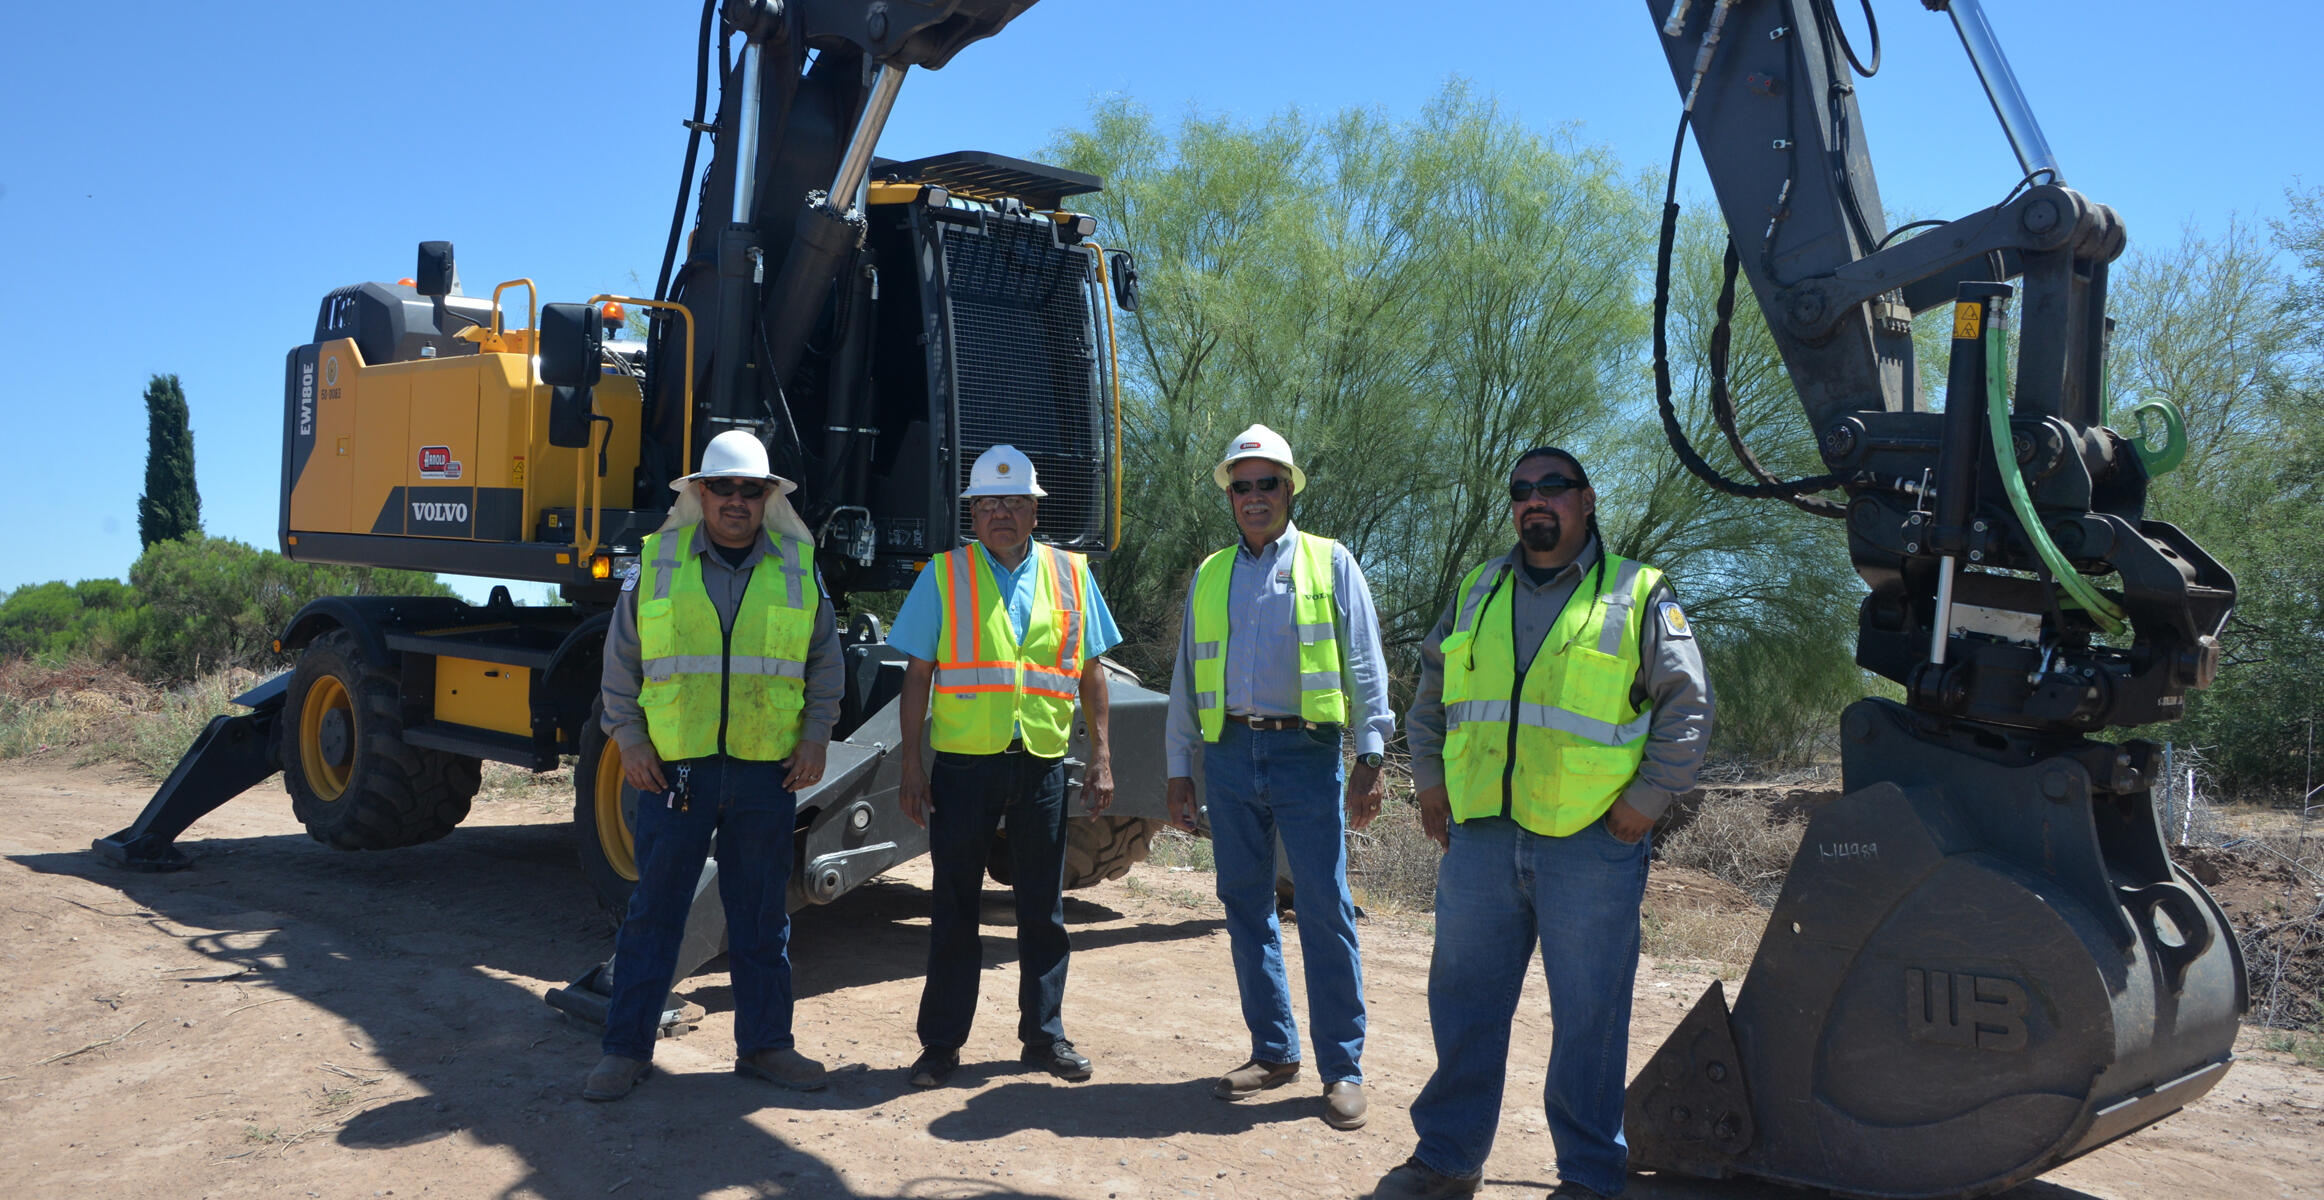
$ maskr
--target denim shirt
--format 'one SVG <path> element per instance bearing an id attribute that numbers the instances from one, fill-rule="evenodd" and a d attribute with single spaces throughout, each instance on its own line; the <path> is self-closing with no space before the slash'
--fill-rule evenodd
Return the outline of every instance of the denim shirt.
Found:
<path id="1" fill-rule="evenodd" d="M 1256 553 L 1238 539 L 1229 585 L 1229 633 L 1224 651 L 1224 706 L 1228 713 L 1256 716 L 1295 716 L 1301 712 L 1299 646 L 1293 620 L 1292 564 L 1296 551 L 1297 526 L 1288 524 L 1283 534 Z M 1354 557 L 1344 545 L 1335 545 L 1332 562 L 1335 620 L 1346 655 L 1344 678 L 1357 754 L 1380 752 L 1395 729 L 1378 623 L 1367 581 Z M 1192 778 L 1192 763 L 1202 743 L 1199 717 L 1192 700 L 1193 586 L 1189 585 L 1172 683 L 1166 741 L 1167 771 L 1171 778 Z"/>

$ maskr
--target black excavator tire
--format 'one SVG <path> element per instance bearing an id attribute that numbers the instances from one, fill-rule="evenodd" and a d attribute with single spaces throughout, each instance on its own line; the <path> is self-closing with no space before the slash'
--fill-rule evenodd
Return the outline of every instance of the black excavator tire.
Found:
<path id="1" fill-rule="evenodd" d="M 305 648 L 291 678 L 280 728 L 280 760 L 295 814 L 315 840 L 341 850 L 385 850 L 419 844 L 444 837 L 465 818 L 481 783 L 481 764 L 478 758 L 410 746 L 403 741 L 402 697 L 395 671 L 386 665 L 367 661 L 354 634 L 339 628 L 319 636 Z M 318 744 L 309 716 L 338 706 L 352 724 L 343 780 L 316 782 L 309 774 L 327 773 L 332 764 L 317 761 Z"/>
<path id="2" fill-rule="evenodd" d="M 1064 889 L 1077 890 L 1122 877 L 1133 866 L 1149 857 L 1152 838 L 1163 823 L 1154 819 L 1098 814 L 1068 818 Z M 988 855 L 987 874 L 997 883 L 1007 886 L 1014 882 L 1005 826 L 993 841 Z"/>

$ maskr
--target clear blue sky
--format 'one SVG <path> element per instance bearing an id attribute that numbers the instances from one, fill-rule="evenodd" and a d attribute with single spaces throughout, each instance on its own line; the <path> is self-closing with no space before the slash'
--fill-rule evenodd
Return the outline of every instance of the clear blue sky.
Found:
<path id="1" fill-rule="evenodd" d="M 651 286 L 667 225 L 691 92 L 695 3 L 558 1 L 464 9 L 394 4 L 16 6 L 0 56 L 0 277 L 17 332 L 0 417 L 10 447 L 0 498 L 18 549 L 0 560 L 0 592 L 26 582 L 124 574 L 138 552 L 135 512 L 145 449 L 142 391 L 150 373 L 178 373 L 189 397 L 207 530 L 274 547 L 285 353 L 310 335 L 319 297 L 333 286 L 410 274 L 418 240 L 453 239 L 468 290 L 531 275 L 548 301 Z M 897 158 L 967 148 L 1030 155 L 1108 94 L 1129 95 L 1167 116 L 1189 108 L 1255 119 L 1295 104 L 1315 114 L 1361 104 L 1406 117 L 1458 73 L 1534 127 L 1571 125 L 1646 172 L 1665 161 L 1678 101 L 1642 0 L 1493 0 L 1476 4 L 1044 0 L 995 39 L 970 47 L 945 71 L 908 77 L 881 151 Z M 2125 214 L 2136 246 L 2281 215 L 2287 185 L 2324 183 L 2312 98 L 2324 6 L 2314 1 L 1988 0 L 1997 29 L 2072 184 Z M 1911 0 L 1877 0 L 1888 60 L 1859 90 L 1884 200 L 1893 212 L 1953 216 L 1993 202 L 2019 175 L 1946 20 Z"/>

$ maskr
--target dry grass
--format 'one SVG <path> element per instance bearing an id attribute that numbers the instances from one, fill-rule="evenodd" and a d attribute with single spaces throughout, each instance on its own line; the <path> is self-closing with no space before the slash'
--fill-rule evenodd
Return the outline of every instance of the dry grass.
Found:
<path id="1" fill-rule="evenodd" d="M 1739 979 L 1755 951 L 1767 922 L 1767 913 L 1755 908 L 1743 911 L 1675 905 L 1650 907 L 1642 914 L 1641 953 L 1654 958 L 1692 960 L 1713 964 L 1715 974 L 1730 981 Z"/>
<path id="2" fill-rule="evenodd" d="M 553 770 L 537 773 L 522 767 L 489 761 L 482 764 L 482 785 L 475 799 L 478 804 L 508 804 L 519 805 L 542 814 L 569 812 L 574 802 L 574 782 L 570 761 Z"/>
<path id="3" fill-rule="evenodd" d="M 1348 880 L 1356 902 L 1368 910 L 1392 913 L 1432 913 L 1441 849 L 1422 832 L 1418 809 L 1411 801 L 1409 778 L 1390 780 L 1380 815 L 1363 830 L 1350 835 Z"/>
<path id="4" fill-rule="evenodd" d="M 1669 836 L 1660 846 L 1662 860 L 1672 865 L 1698 870 L 1736 886 L 1758 907 L 1772 907 L 1805 832 L 1805 822 L 1775 811 L 1758 794 L 1711 791 L 1705 797 L 1690 823 Z"/>
<path id="5" fill-rule="evenodd" d="M 154 688 L 115 668 L 81 663 L 44 668 L 24 660 L 0 661 L 0 759 L 54 756 L 74 766 L 105 760 L 124 761 L 156 781 L 165 778 L 212 717 L 240 712 L 229 701 L 264 677 L 241 667 L 214 673 L 181 688 Z"/>

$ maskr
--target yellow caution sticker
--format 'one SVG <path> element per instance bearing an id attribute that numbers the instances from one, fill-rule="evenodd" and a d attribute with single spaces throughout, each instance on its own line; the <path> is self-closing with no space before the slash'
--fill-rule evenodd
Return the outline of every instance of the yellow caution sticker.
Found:
<path id="1" fill-rule="evenodd" d="M 1957 340 L 1974 340 L 1978 337 L 1982 319 L 1982 304 L 1974 302 L 1963 302 L 1956 305 L 1953 337 Z"/>
<path id="2" fill-rule="evenodd" d="M 526 476 L 526 461 L 524 456 L 513 456 L 509 473 L 510 485 L 520 487 L 525 484 Z"/>

